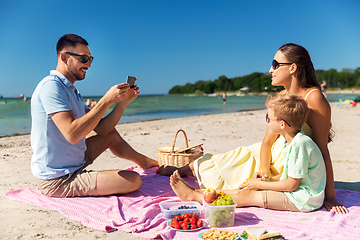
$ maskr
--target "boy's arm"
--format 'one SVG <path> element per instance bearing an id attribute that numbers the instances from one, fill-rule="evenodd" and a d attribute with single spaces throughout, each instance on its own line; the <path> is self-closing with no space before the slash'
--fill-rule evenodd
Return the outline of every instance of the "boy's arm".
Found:
<path id="1" fill-rule="evenodd" d="M 278 181 L 280 181 L 280 179 L 282 175 L 282 173 L 278 173 L 280 174 L 274 176 L 271 178 L 270 179 L 271 182 Z"/>
<path id="2" fill-rule="evenodd" d="M 288 177 L 288 179 L 279 181 L 262 181 L 258 179 L 251 179 L 247 181 L 242 185 L 238 188 L 241 189 L 245 189 L 257 191 L 258 190 L 262 190 L 283 191 L 295 191 L 298 187 L 301 180 L 301 178 L 297 179 L 298 178 L 294 178 Z M 272 180 L 276 180 L 274 179 L 272 178 Z"/>

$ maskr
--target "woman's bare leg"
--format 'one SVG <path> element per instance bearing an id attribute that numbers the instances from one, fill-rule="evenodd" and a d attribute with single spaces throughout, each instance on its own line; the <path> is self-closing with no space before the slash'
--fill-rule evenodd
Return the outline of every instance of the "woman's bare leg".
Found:
<path id="1" fill-rule="evenodd" d="M 202 195 L 204 191 L 205 190 L 195 189 L 193 188 L 182 179 L 178 171 L 176 171 L 171 175 L 170 180 L 170 184 L 172 188 L 175 193 L 179 198 L 182 201 L 196 201 L 202 204 Z"/>
<path id="2" fill-rule="evenodd" d="M 205 190 L 199 189 L 195 189 L 184 180 L 181 177 L 179 173 L 176 170 L 170 178 L 170 184 L 173 190 L 178 197 L 182 201 L 196 201 L 202 204 L 202 196 Z M 254 206 L 263 207 L 262 192 L 260 191 L 255 191 L 249 190 L 243 189 L 245 190 L 220 190 L 232 197 L 235 202 L 237 203 L 237 207 Z"/>

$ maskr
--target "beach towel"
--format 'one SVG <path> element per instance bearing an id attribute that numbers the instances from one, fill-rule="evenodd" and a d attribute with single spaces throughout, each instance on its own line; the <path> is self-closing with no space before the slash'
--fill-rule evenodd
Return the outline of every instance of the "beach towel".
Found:
<path id="1" fill-rule="evenodd" d="M 125 195 L 98 197 L 52 198 L 44 196 L 35 188 L 26 188 L 8 191 L 5 195 L 8 199 L 13 200 L 54 211 L 58 211 L 73 221 L 79 221 L 84 225 L 95 230 L 111 232 L 116 230 L 133 233 L 134 235 L 148 239 L 159 237 L 166 239 L 198 239 L 198 234 L 211 228 L 206 224 L 203 229 L 191 232 L 176 231 L 169 228 L 165 223 L 169 220 L 162 216 L 159 203 L 163 201 L 174 202 L 179 201 L 169 185 L 169 177 L 161 176 L 156 173 L 157 168 L 145 170 L 136 167 L 132 167 L 127 170 L 133 170 L 141 174 L 143 182 L 142 186 L 138 191 Z M 248 226 L 263 226 L 270 230 L 277 230 L 287 239 L 354 239 L 360 235 L 360 192 L 336 189 L 338 200 L 348 208 L 350 212 L 346 215 L 336 214 L 323 208 L 317 211 L 309 213 L 278 211 L 253 207 L 241 208 L 236 208 L 234 227 L 225 228 L 241 234 Z M 184 178 L 193 186 L 197 186 L 193 177 Z"/>

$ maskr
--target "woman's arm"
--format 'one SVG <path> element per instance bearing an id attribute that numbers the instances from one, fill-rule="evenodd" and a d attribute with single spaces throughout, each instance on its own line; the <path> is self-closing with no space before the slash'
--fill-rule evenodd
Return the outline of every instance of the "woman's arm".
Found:
<path id="1" fill-rule="evenodd" d="M 269 177 L 270 177 L 270 163 L 272 159 L 271 150 L 273 144 L 279 136 L 279 134 L 271 134 L 269 128 L 267 128 L 261 147 L 260 152 L 260 157 L 261 173 L 255 173 L 254 176 L 256 178 L 260 178 L 265 179 Z M 281 90 L 278 94 L 285 94 L 285 90 Z"/>
<path id="2" fill-rule="evenodd" d="M 328 148 L 328 137 L 331 126 L 331 110 L 330 106 L 328 102 L 320 91 L 315 91 L 309 95 L 306 101 L 310 109 L 307 124 L 311 127 L 312 131 L 313 139 L 319 148 L 323 156 L 326 169 L 326 178 L 325 199 L 324 206 L 329 210 L 333 209 L 337 213 L 345 213 L 349 211 L 343 206 L 336 201 L 336 194 L 335 190 L 333 169 L 329 151 Z"/>
<path id="3" fill-rule="evenodd" d="M 268 130 L 267 128 L 266 133 L 262 142 L 260 152 L 260 160 L 262 177 L 266 178 L 270 177 L 270 163 L 272 158 L 271 153 L 271 149 L 273 144 L 279 136 L 278 134 L 271 134 L 269 128 Z"/>

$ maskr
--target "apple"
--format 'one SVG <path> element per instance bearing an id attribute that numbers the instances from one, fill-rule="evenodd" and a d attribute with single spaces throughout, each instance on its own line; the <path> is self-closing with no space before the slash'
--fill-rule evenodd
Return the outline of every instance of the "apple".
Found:
<path id="1" fill-rule="evenodd" d="M 217 199 L 217 195 L 216 190 L 213 189 L 213 188 L 209 188 L 205 190 L 203 194 L 203 199 L 204 197 L 205 202 L 210 203 L 211 203 L 215 200 Z"/>

